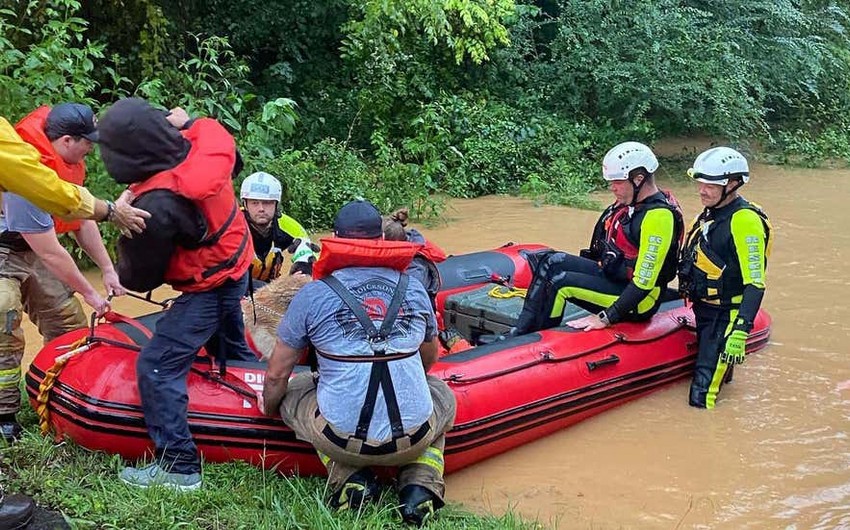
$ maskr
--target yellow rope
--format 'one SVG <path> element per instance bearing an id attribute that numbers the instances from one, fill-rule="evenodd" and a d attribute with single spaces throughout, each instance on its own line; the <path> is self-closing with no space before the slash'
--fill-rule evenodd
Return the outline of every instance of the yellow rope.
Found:
<path id="1" fill-rule="evenodd" d="M 488 296 L 495 298 L 505 299 L 507 298 L 518 297 L 525 298 L 527 293 L 527 289 L 512 287 L 507 288 L 500 286 L 495 286 L 488 292 Z"/>
<path id="2" fill-rule="evenodd" d="M 51 368 L 46 371 L 45 376 L 39 386 L 39 390 L 36 400 L 38 404 L 36 410 L 39 420 L 40 431 L 45 437 L 50 431 L 50 426 L 49 422 L 50 416 L 48 405 L 51 391 L 59 374 L 70 359 L 76 355 L 90 349 L 91 345 L 86 344 L 87 337 L 84 337 L 70 345 L 68 352 L 56 357 L 54 364 Z"/>

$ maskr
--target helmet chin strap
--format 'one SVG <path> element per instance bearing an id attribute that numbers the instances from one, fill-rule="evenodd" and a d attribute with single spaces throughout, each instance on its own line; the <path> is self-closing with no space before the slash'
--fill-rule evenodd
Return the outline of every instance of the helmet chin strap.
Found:
<path id="1" fill-rule="evenodd" d="M 737 179 L 735 181 L 736 185 L 730 189 L 727 188 L 728 184 L 725 186 L 723 186 L 723 190 L 719 199 L 712 205 L 706 207 L 709 209 L 714 209 L 724 202 L 727 197 L 732 193 L 736 191 L 743 185 L 743 180 Z"/>
<path id="2" fill-rule="evenodd" d="M 632 186 L 633 192 L 633 196 L 631 201 L 629 205 L 630 207 L 634 207 L 636 205 L 640 191 L 646 182 L 647 180 L 647 176 L 643 174 L 643 178 L 640 184 L 635 184 L 633 176 L 629 176 L 628 180 Z"/>

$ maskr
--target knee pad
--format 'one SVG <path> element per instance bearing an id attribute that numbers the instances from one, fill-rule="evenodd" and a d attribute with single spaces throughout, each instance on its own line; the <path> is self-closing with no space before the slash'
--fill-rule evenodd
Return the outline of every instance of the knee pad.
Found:
<path id="1" fill-rule="evenodd" d="M 8 278 L 0 278 L 0 334 L 11 335 L 20 327 L 23 310 L 21 300 L 21 295 L 20 284 L 15 280 Z"/>

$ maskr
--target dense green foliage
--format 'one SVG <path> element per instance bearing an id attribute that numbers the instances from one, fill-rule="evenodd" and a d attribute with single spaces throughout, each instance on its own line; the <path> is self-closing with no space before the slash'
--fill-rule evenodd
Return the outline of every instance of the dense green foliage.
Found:
<path id="1" fill-rule="evenodd" d="M 422 217 L 438 215 L 444 195 L 469 197 L 492 193 L 520 193 L 555 202 L 585 206 L 587 192 L 599 186 L 597 162 L 608 147 L 626 138 L 651 142 L 661 135 L 709 134 L 727 141 L 756 140 L 774 153 L 774 160 L 812 165 L 831 159 L 850 160 L 850 141 L 845 133 L 850 112 L 850 2 L 821 0 L 687 1 L 588 0 L 209 0 L 122 0 L 8 0 L 0 13 L 0 111 L 15 120 L 37 104 L 80 99 L 102 108 L 121 96 L 142 95 L 164 106 L 184 105 L 192 113 L 215 116 L 234 132 L 249 170 L 270 169 L 287 181 L 284 208 L 312 228 L 328 227 L 337 206 L 355 196 L 366 196 L 388 209 L 408 204 Z M 118 191 L 95 162 L 90 181 L 98 192 L 113 196 Z"/>

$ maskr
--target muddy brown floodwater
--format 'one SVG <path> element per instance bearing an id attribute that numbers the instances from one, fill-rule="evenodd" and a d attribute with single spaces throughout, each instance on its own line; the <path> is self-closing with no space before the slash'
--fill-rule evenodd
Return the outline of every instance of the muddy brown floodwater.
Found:
<path id="1" fill-rule="evenodd" d="M 850 170 L 809 170 L 755 166 L 751 182 L 743 190 L 746 197 L 761 204 L 772 217 L 775 241 L 768 271 L 768 291 L 763 305 L 773 317 L 772 341 L 767 349 L 751 357 L 736 373 L 735 381 L 723 389 L 715 411 L 696 410 L 687 405 L 688 381 L 681 382 L 535 442 L 451 475 L 447 482 L 448 499 L 475 511 L 498 513 L 511 509 L 550 528 L 712 528 L 745 529 L 768 528 L 850 528 L 850 441 L 847 434 L 850 411 L 850 365 L 846 360 L 850 321 L 850 283 L 844 275 L 850 251 L 850 223 Z M 447 225 L 422 231 L 451 254 L 491 248 L 509 241 L 538 242 L 573 251 L 585 245 L 598 213 L 552 206 L 536 207 L 525 199 L 490 197 L 450 202 Z M 693 185 L 672 185 L 689 221 L 700 207 Z M 142 302 L 119 300 L 115 308 L 132 315 L 150 312 L 155 308 Z M 41 344 L 28 324 L 28 352 L 31 357 Z"/>

